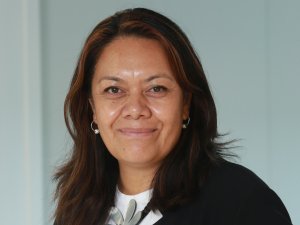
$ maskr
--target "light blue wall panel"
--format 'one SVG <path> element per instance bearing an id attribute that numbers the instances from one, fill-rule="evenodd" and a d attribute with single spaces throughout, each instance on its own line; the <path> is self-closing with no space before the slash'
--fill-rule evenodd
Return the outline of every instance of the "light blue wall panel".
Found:
<path id="1" fill-rule="evenodd" d="M 35 0 L 17 1 L 0 0 L 0 93 L 0 175 L 1 179 L 0 188 L 0 224 L 29 225 L 38 225 L 43 224 L 43 191 L 42 150 L 41 146 L 42 140 L 41 128 L 42 124 L 41 118 L 40 63 L 40 51 L 39 40 L 40 36 L 39 25 L 39 2 Z"/>
<path id="2" fill-rule="evenodd" d="M 268 131 L 270 134 L 270 143 L 271 141 L 269 162 L 272 168 L 271 178 L 273 187 L 286 203 L 294 220 L 294 224 L 300 224 L 299 202 L 300 198 L 298 193 L 300 189 L 300 166 L 299 162 L 300 152 L 300 129 L 300 90 L 299 86 L 300 82 L 300 28 L 299 24 L 300 18 L 300 1 L 274 1 L 270 1 L 269 16 L 269 48 L 268 55 L 269 59 L 270 95 L 270 103 L 269 116 L 270 126 Z"/>
<path id="3" fill-rule="evenodd" d="M 22 25 L 20 21 L 21 17 L 21 10 L 20 1 L 12 2 L 7 2 L 2 3 L 0 10 L 1 31 L 0 52 L 1 57 L 0 76 L 0 92 L 1 114 L 0 119 L 1 123 L 0 132 L 1 141 L 0 154 L 0 164 L 1 182 L 0 189 L 1 197 L 0 212 L 1 216 L 0 218 L 1 224 L 19 224 L 27 220 L 26 215 L 26 190 L 19 189 L 26 184 L 25 170 L 23 158 L 24 154 L 23 147 L 24 141 L 22 129 L 23 127 L 23 118 L 22 96 L 23 92 L 22 75 L 22 55 L 19 53 L 22 48 Z M 11 213 L 17 206 L 19 209 L 13 217 Z M 11 21 L 15 21 L 14 26 L 9 26 L 5 25 Z"/>

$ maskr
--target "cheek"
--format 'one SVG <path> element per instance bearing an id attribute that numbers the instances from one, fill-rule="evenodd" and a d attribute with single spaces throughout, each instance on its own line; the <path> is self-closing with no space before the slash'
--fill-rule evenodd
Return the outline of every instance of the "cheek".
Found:
<path id="1" fill-rule="evenodd" d="M 98 126 L 102 127 L 106 127 L 111 125 L 116 119 L 120 114 L 121 108 L 120 106 L 113 104 L 98 104 L 96 108 L 96 112 L 95 115 Z"/>
<path id="2" fill-rule="evenodd" d="M 180 103 L 178 101 L 176 105 L 175 105 L 174 101 L 172 104 L 166 104 L 161 107 L 157 107 L 153 108 L 154 115 L 155 115 L 157 119 L 161 122 L 161 127 L 162 129 L 160 135 L 160 140 L 161 140 L 168 145 L 172 145 L 176 143 L 178 138 L 179 138 L 182 128 L 183 114 L 183 107 L 180 107 Z"/>
<path id="3" fill-rule="evenodd" d="M 151 109 L 154 114 L 165 121 L 173 122 L 177 121 L 181 122 L 184 114 L 183 100 L 178 96 L 179 97 L 173 97 L 171 100 L 163 102 L 164 103 L 158 104 L 152 104 Z"/>

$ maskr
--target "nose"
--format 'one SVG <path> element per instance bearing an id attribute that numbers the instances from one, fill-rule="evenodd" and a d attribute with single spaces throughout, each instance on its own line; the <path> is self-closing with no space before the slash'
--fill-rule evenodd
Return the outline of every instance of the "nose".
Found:
<path id="1" fill-rule="evenodd" d="M 123 108 L 122 113 L 123 117 L 127 119 L 132 119 L 136 120 L 142 118 L 149 118 L 151 115 L 151 111 L 148 105 L 148 104 L 147 100 L 143 94 L 135 93 L 130 95 L 129 95 L 126 100 L 126 102 Z"/>

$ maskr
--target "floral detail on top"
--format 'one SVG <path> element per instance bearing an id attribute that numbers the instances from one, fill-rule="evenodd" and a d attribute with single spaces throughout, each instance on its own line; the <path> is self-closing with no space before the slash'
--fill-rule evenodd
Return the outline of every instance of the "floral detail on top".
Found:
<path id="1" fill-rule="evenodd" d="M 115 225 L 136 225 L 140 222 L 142 215 L 142 211 L 140 211 L 135 214 L 137 204 L 135 200 L 133 199 L 132 198 L 129 202 L 126 214 L 125 219 L 124 219 L 122 214 L 118 208 L 116 207 L 112 207 L 109 214 L 109 218 L 113 221 L 114 221 Z M 111 224 L 105 224 L 108 225 L 113 225 Z"/>

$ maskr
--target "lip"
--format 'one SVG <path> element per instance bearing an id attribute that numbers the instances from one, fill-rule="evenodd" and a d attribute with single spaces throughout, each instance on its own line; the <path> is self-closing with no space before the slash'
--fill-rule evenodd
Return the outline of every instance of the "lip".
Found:
<path id="1" fill-rule="evenodd" d="M 158 129 L 152 128 L 121 128 L 117 130 L 122 134 L 126 136 L 133 137 L 146 137 L 151 135 Z"/>

